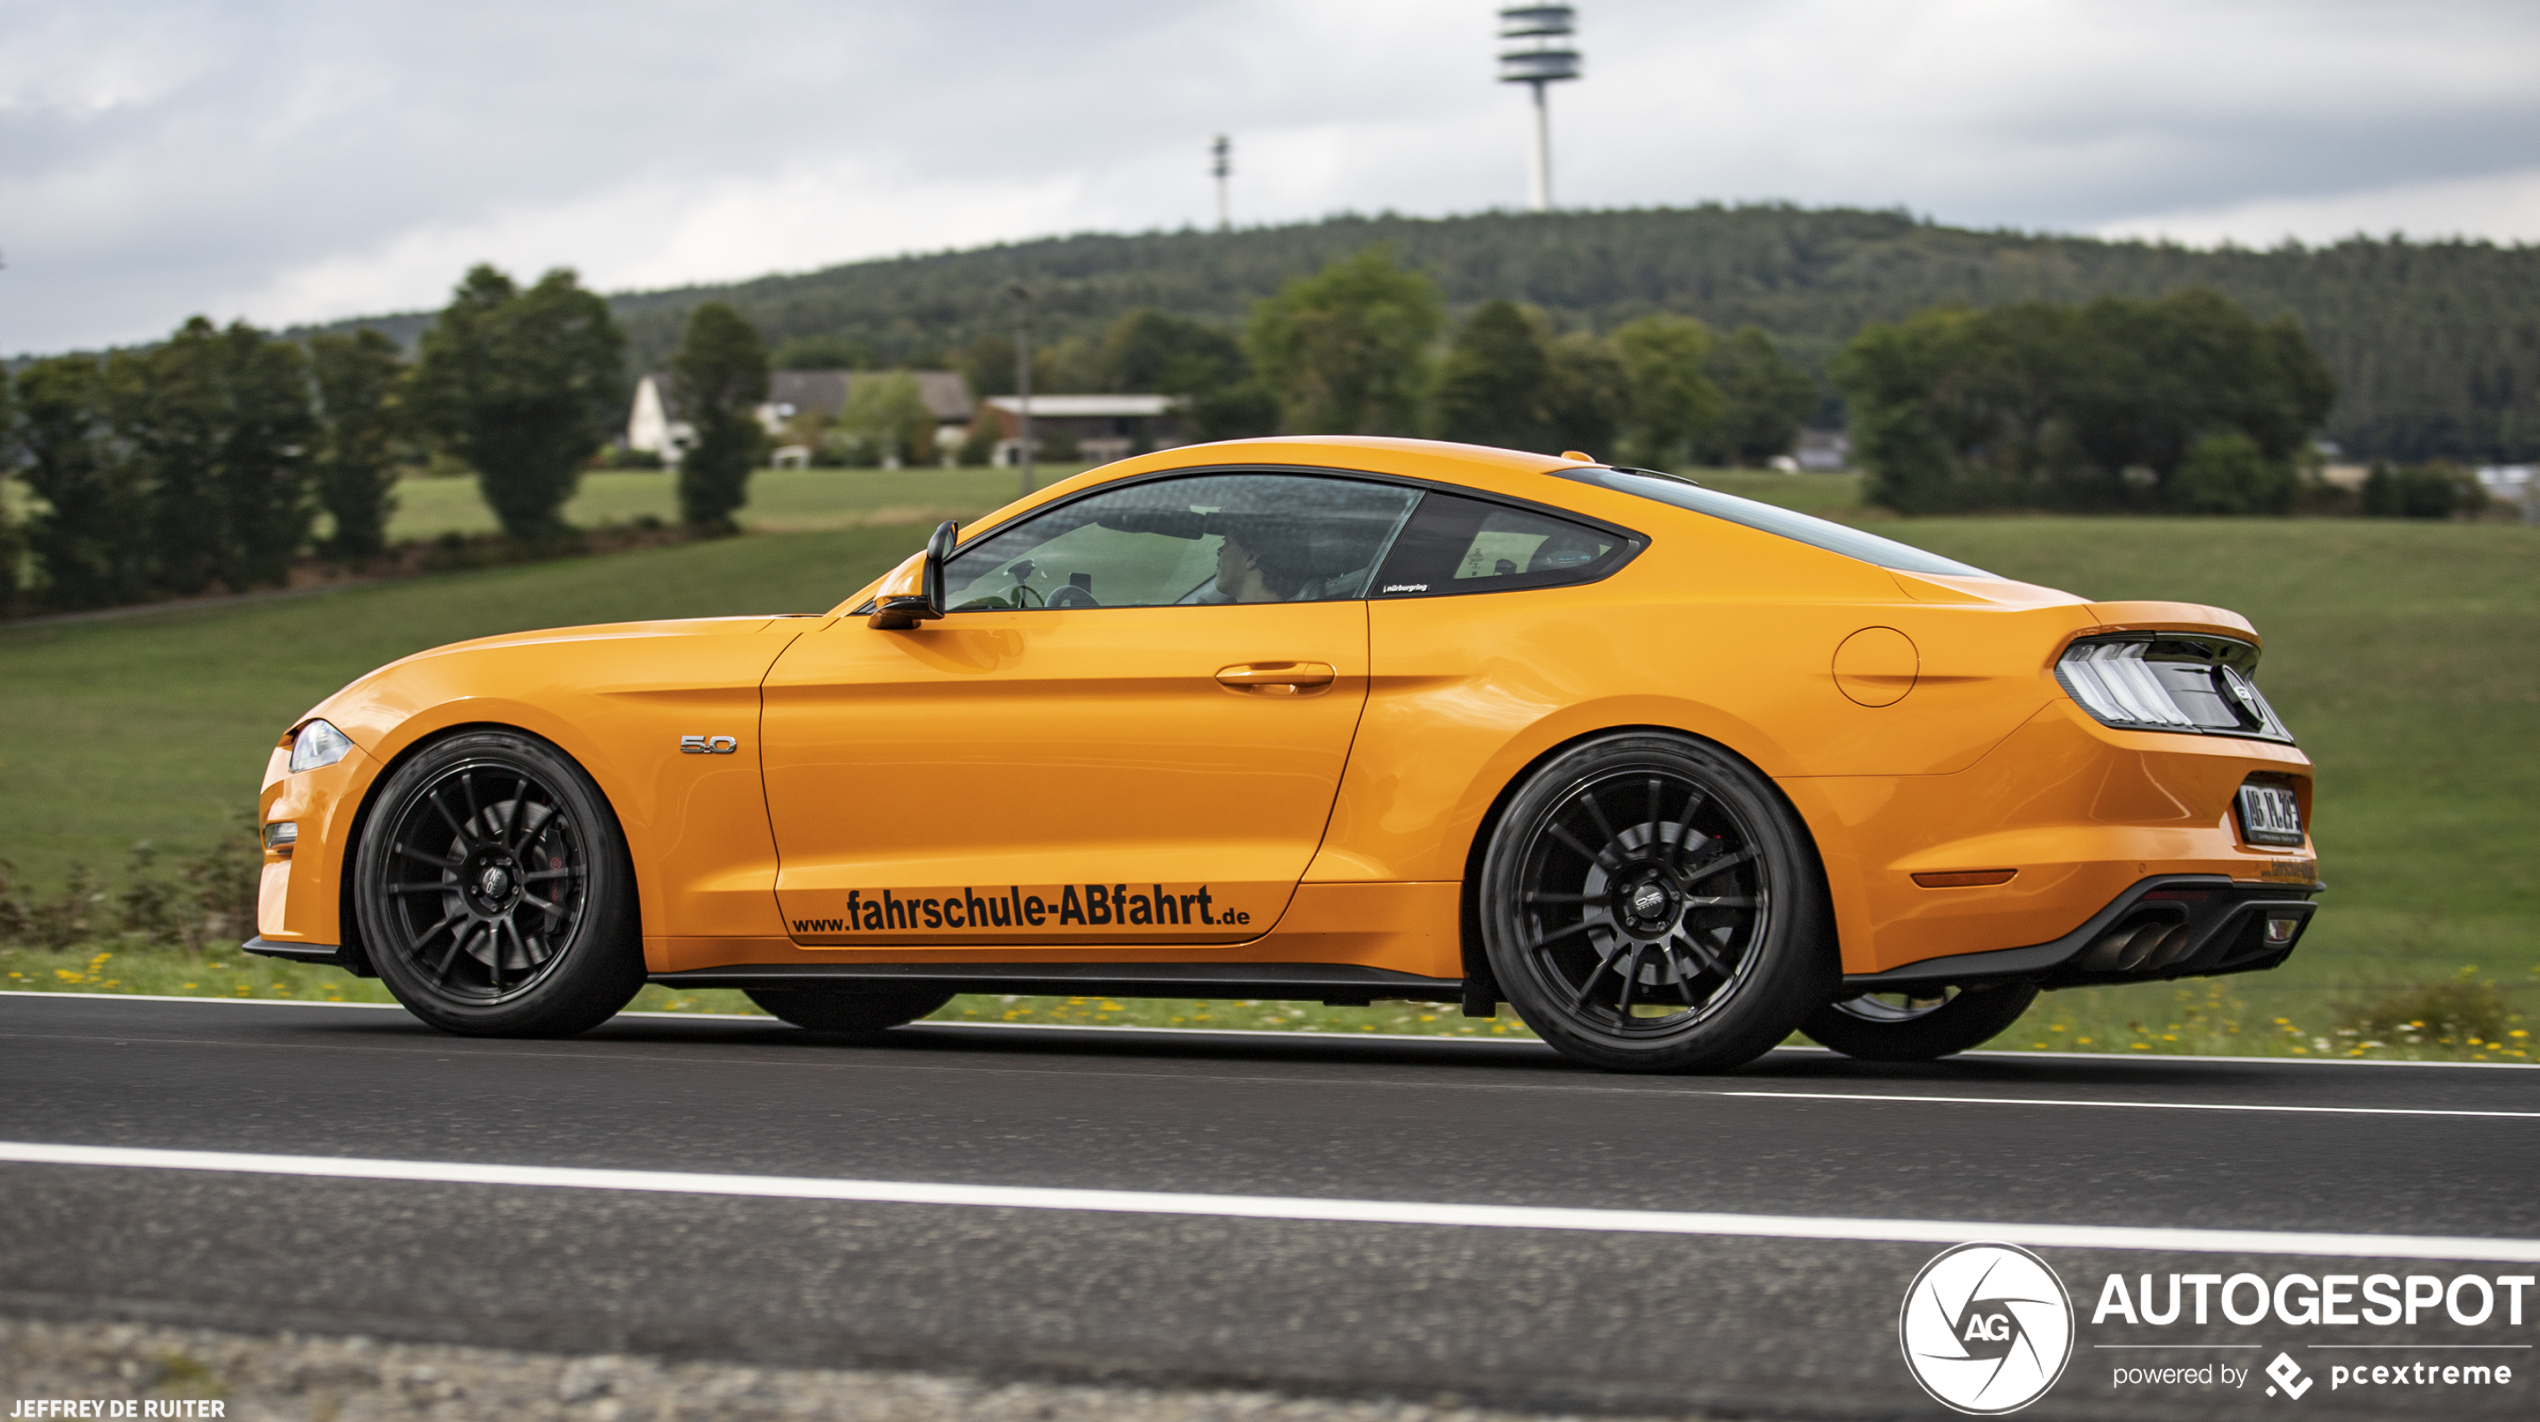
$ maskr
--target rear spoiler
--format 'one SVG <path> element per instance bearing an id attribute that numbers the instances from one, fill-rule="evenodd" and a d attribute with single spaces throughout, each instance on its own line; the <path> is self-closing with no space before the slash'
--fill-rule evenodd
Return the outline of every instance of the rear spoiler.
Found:
<path id="1" fill-rule="evenodd" d="M 2076 634 L 2082 636 L 2127 631 L 2179 631 L 2221 636 L 2261 646 L 2263 642 L 2249 620 L 2234 612 L 2206 605 L 2153 601 L 2126 601 L 2089 604 L 2088 611 L 2099 623 Z"/>

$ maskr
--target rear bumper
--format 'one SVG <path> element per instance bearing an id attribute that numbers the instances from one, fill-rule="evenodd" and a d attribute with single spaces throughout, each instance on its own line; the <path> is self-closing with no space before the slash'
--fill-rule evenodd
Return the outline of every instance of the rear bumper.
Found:
<path id="1" fill-rule="evenodd" d="M 2028 946 L 1927 959 L 1880 973 L 1846 975 L 1843 989 L 1856 993 L 1932 987 L 2031 982 L 2051 988 L 2165 980 L 2263 970 L 2279 965 L 2297 946 L 2318 906 L 2311 900 L 2325 885 L 2252 884 L 2217 875 L 2153 875 L 2132 885 L 2071 932 L 2048 942 Z"/>

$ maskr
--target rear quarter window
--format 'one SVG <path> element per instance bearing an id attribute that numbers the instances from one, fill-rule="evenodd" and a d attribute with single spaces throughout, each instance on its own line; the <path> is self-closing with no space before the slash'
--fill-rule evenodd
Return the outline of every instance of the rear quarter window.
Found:
<path id="1" fill-rule="evenodd" d="M 1542 512 L 1436 491 L 1427 494 L 1396 542 L 1368 593 L 1371 598 L 1437 596 L 1545 587 L 1596 581 L 1622 565 L 1640 547 L 1640 540 L 1623 533 Z"/>

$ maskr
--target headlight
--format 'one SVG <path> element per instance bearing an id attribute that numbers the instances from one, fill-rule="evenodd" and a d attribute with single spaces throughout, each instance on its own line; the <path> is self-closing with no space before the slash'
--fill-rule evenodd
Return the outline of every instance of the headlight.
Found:
<path id="1" fill-rule="evenodd" d="M 312 720 L 299 730 L 294 739 L 289 762 L 289 771 L 295 773 L 336 764 L 353 749 L 353 743 L 340 731 L 324 720 Z"/>
<path id="2" fill-rule="evenodd" d="M 2058 681 L 2100 723 L 2121 728 L 2251 737 L 2288 742 L 2294 739 L 2253 684 L 2256 648 L 2228 639 L 2165 633 L 2124 635 L 2078 641 L 2066 650 L 2056 666 Z"/>

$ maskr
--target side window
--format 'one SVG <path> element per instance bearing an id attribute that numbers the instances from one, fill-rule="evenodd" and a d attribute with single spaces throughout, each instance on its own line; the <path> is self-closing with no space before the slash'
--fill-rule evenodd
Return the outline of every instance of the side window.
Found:
<path id="1" fill-rule="evenodd" d="M 1363 596 L 1377 562 L 1419 494 L 1413 489 L 1342 478 L 1234 472 L 1149 481 L 1090 496 L 1034 516 L 957 553 L 945 569 L 948 611 L 966 611 L 1352 599 Z"/>
<path id="2" fill-rule="evenodd" d="M 1617 567 L 1632 551 L 1628 539 L 1556 516 L 1433 491 L 1397 540 L 1369 596 L 1376 597 L 1432 596 L 1543 587 L 1596 580 Z"/>

